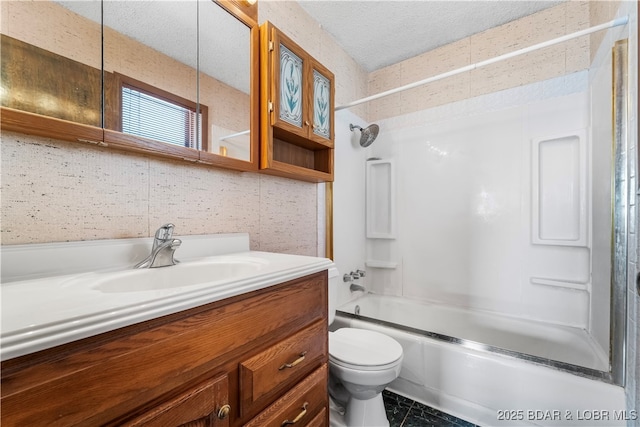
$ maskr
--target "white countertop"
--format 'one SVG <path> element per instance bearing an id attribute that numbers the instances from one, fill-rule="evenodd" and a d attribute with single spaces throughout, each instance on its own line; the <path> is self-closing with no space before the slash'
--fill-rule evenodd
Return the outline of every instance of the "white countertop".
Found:
<path id="1" fill-rule="evenodd" d="M 1 359 L 5 360 L 169 314 L 260 289 L 327 269 L 333 264 L 329 259 L 323 258 L 252 251 L 246 251 L 221 254 L 202 257 L 193 257 L 177 265 L 163 268 L 131 271 L 131 267 L 113 267 L 103 270 L 21 280 L 1 284 L 2 316 L 0 342 Z M 194 264 L 226 259 L 244 260 L 258 266 L 254 271 L 246 272 L 232 279 L 220 280 L 213 278 L 209 281 L 188 286 L 136 291 L 106 291 L 97 286 L 106 279 L 122 274 L 163 274 L 161 270 L 174 269 L 171 273 L 175 274 Z M 52 253 L 65 252 L 60 249 Z M 138 242 L 143 239 L 130 239 Z M 49 250 L 47 258 L 52 257 Z"/>

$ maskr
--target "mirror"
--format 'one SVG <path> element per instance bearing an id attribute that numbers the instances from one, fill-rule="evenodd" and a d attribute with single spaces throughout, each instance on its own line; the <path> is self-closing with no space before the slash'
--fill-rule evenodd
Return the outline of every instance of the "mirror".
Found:
<path id="1" fill-rule="evenodd" d="M 101 8 L 100 0 L 76 2 L 37 1 L 33 2 L 11 1 L 0 2 L 1 28 L 1 75 L 0 104 L 4 107 L 102 128 L 102 123 L 101 28 L 100 24 Z"/>
<path id="2" fill-rule="evenodd" d="M 250 56 L 251 48 L 250 28 L 211 0 L 200 0 L 199 11 L 199 29 L 200 71 L 199 76 L 200 102 L 209 106 L 209 140 L 206 146 L 209 153 L 247 161 L 251 160 L 250 128 L 251 124 L 251 60 Z"/>
<path id="3" fill-rule="evenodd" d="M 106 128 L 148 139 L 208 153 L 207 161 L 215 164 L 215 157 L 219 156 L 251 161 L 250 134 L 251 29 L 212 0 L 162 1 L 140 1 L 104 0 L 103 16 L 104 34 L 105 121 Z"/>
<path id="4" fill-rule="evenodd" d="M 104 85 L 105 89 L 105 128 L 146 139 L 198 150 L 202 148 L 202 139 L 206 115 L 199 112 L 206 110 L 206 105 L 201 106 L 199 111 L 197 81 L 198 53 L 198 18 L 196 1 L 137 1 L 103 0 Z"/>
<path id="5" fill-rule="evenodd" d="M 242 170 L 257 170 L 257 134 L 249 132 L 257 117 L 257 28 L 254 18 L 233 1 L 193 0 L 91 0 L 87 1 L 55 0 L 31 2 L 2 2 L 2 105 L 8 107 L 104 128 L 104 145 L 126 149 L 170 156 Z"/>

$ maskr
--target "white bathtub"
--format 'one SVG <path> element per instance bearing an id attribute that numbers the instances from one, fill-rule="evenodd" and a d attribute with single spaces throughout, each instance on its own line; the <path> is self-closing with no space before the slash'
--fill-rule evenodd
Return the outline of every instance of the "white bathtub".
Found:
<path id="1" fill-rule="evenodd" d="M 477 317 L 480 313 L 465 313 L 460 310 L 422 304 L 400 298 L 368 294 L 340 308 L 331 328 L 354 327 L 381 331 L 398 340 L 404 348 L 403 366 L 400 376 L 388 389 L 482 426 L 505 425 L 538 425 L 625 426 L 626 420 L 635 418 L 636 414 L 625 411 L 625 397 L 623 388 L 600 381 L 579 376 L 518 358 L 489 351 L 480 346 L 478 350 L 467 344 L 463 346 L 416 333 L 341 314 L 341 310 L 352 313 L 357 304 L 361 315 L 425 331 L 454 336 L 441 330 L 431 330 L 452 326 L 457 333 L 477 322 L 490 338 L 499 333 L 498 325 L 488 328 L 487 319 Z M 528 331 L 519 335 L 521 343 L 538 337 L 539 331 Z M 510 325 L 504 330 L 515 339 Z M 433 324 L 417 326 L 421 319 Z M 558 339 L 570 337 L 560 334 Z"/>

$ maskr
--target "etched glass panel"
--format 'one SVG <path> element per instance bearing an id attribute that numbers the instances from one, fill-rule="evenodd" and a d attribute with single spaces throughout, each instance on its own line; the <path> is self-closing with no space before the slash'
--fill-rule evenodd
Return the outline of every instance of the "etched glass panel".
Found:
<path id="1" fill-rule="evenodd" d="M 314 69 L 314 105 L 314 121 L 313 132 L 320 136 L 330 139 L 330 81 Z"/>
<path id="2" fill-rule="evenodd" d="M 296 126 L 302 127 L 302 105 L 303 101 L 302 86 L 302 76 L 303 64 L 300 58 L 280 43 L 280 103 L 279 118 Z"/>

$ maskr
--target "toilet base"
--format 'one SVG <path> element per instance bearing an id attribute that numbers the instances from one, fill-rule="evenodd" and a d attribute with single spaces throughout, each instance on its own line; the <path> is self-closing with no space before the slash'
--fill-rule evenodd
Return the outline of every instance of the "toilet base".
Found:
<path id="1" fill-rule="evenodd" d="M 361 400 L 351 397 L 347 405 L 346 412 L 344 416 L 335 410 L 330 410 L 330 427 L 389 427 L 390 425 L 387 418 L 381 393 L 371 399 Z"/>
<path id="2" fill-rule="evenodd" d="M 333 408 L 330 408 L 329 419 L 329 427 L 347 427 L 347 425 L 343 414 Z"/>

